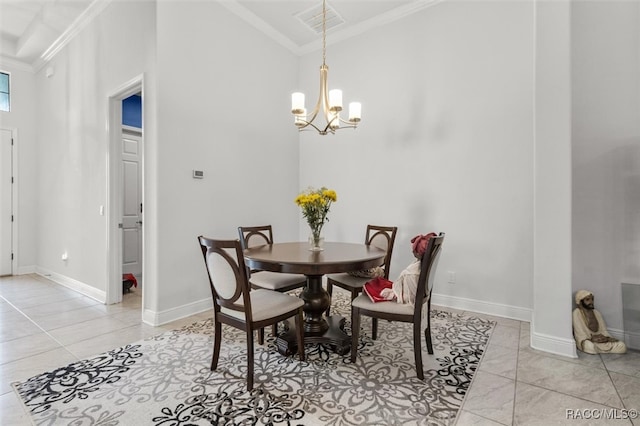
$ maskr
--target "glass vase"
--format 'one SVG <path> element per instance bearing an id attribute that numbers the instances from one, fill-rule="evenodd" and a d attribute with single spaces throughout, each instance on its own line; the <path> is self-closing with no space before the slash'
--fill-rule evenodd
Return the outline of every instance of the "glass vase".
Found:
<path id="1" fill-rule="evenodd" d="M 321 236 L 319 232 L 317 233 L 311 233 L 309 236 L 309 250 L 314 251 L 322 251 L 323 249 L 324 237 Z"/>

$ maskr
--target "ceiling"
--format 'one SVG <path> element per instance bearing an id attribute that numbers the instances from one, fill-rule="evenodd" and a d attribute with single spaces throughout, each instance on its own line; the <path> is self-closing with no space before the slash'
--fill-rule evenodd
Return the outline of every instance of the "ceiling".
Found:
<path id="1" fill-rule="evenodd" d="M 47 60 L 79 30 L 112 1 L 124 0 L 0 0 L 0 57 L 4 60 L 37 68 Z M 300 20 L 297 15 L 306 11 L 309 16 L 321 11 L 322 2 L 318 0 L 221 0 L 222 5 L 296 54 L 303 54 L 321 47 L 321 35 Z M 423 9 L 442 0 L 328 0 L 327 6 L 338 15 L 328 23 L 327 42 L 342 40 Z M 174 0 L 157 0 L 162 1 L 178 1 Z"/>

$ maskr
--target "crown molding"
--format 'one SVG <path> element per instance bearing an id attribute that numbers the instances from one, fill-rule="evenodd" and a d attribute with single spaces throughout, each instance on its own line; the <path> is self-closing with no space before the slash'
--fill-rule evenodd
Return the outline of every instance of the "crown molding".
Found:
<path id="1" fill-rule="evenodd" d="M 327 44 L 344 41 L 378 27 L 380 27 L 406 17 L 424 9 L 429 8 L 446 0 L 417 0 L 407 5 L 399 7 L 388 12 L 369 19 L 345 29 L 336 31 L 327 36 Z M 321 39 L 298 47 L 296 54 L 301 55 L 313 52 L 321 48 Z"/>
<path id="2" fill-rule="evenodd" d="M 257 29 L 292 52 L 298 54 L 299 47 L 288 38 L 245 7 L 233 0 L 226 0 L 218 2 L 223 6 L 253 27 Z"/>
<path id="3" fill-rule="evenodd" d="M 114 0 L 94 0 L 84 12 L 80 15 L 74 21 L 65 31 L 62 35 L 55 40 L 44 52 L 39 59 L 33 64 L 35 68 L 39 70 L 48 62 L 63 48 L 83 29 L 110 4 Z"/>
<path id="4" fill-rule="evenodd" d="M 31 64 L 17 60 L 13 58 L 7 57 L 1 54 L 0 55 L 0 67 L 10 67 L 35 74 L 36 70 Z"/>
<path id="5" fill-rule="evenodd" d="M 390 23 L 437 4 L 446 0 L 416 0 L 407 5 L 396 8 L 386 13 L 367 20 L 343 30 L 332 31 L 327 37 L 327 44 L 343 41 L 377 27 Z M 321 40 L 319 39 L 313 42 L 302 45 L 298 45 L 246 8 L 240 4 L 235 0 L 224 0 L 219 3 L 246 22 L 266 35 L 296 55 L 300 56 L 318 50 L 322 47 Z"/>

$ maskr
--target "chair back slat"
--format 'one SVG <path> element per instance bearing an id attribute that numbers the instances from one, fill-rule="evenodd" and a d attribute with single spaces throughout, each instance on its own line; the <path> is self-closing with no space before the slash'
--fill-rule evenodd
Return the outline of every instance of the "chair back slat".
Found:
<path id="1" fill-rule="evenodd" d="M 441 251 L 441 248 L 445 235 L 442 231 L 438 236 L 432 237 L 430 238 L 422 258 L 421 261 L 421 270 L 418 282 L 416 295 L 415 308 L 415 315 L 421 314 L 422 310 L 422 305 L 429 300 L 433 286 L 433 283 Z"/>
<path id="2" fill-rule="evenodd" d="M 238 227 L 238 233 L 243 250 L 244 249 L 267 244 L 273 244 L 273 240 L 272 225 L 263 225 L 265 226 L 242 227 Z"/>
<path id="3" fill-rule="evenodd" d="M 244 311 L 247 322 L 252 320 L 247 271 L 242 252 L 242 248 L 239 240 L 216 240 L 198 236 L 208 276 L 216 312 L 220 312 L 220 308 L 225 308 L 236 311 Z"/>
<path id="4" fill-rule="evenodd" d="M 389 279 L 390 266 L 394 244 L 397 231 L 397 227 L 391 227 L 372 225 L 368 225 L 366 231 L 365 244 L 374 246 L 386 251 L 386 254 L 383 267 L 384 269 L 384 278 Z"/>

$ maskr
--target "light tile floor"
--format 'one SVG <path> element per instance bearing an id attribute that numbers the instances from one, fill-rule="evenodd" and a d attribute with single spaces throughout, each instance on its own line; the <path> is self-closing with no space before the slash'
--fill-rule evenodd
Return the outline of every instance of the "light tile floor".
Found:
<path id="1" fill-rule="evenodd" d="M 623 355 L 581 355 L 575 360 L 530 349 L 529 344 L 529 323 L 475 314 L 495 320 L 497 324 L 457 420 L 457 425 L 539 425 L 590 424 L 640 425 L 640 420 L 623 418 L 628 414 L 633 415 L 640 407 L 640 352 L 632 351 Z M 141 292 L 138 288 L 123 296 L 123 303 L 116 305 L 104 305 L 34 274 L 0 278 L 0 425 L 31 425 L 30 421 L 10 385 L 14 381 L 22 380 L 47 370 L 115 348 L 131 342 L 209 317 L 211 312 L 201 313 L 157 328 L 141 323 Z"/>

